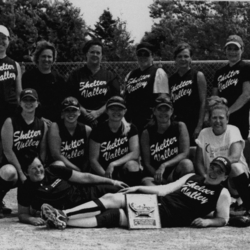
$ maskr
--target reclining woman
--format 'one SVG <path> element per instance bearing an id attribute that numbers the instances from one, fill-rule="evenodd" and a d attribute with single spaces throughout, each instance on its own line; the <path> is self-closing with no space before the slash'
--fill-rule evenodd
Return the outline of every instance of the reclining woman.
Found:
<path id="1" fill-rule="evenodd" d="M 16 187 L 25 181 L 26 177 L 23 171 L 22 164 L 23 155 L 34 149 L 44 162 L 46 155 L 46 142 L 47 126 L 44 121 L 36 117 L 35 113 L 38 106 L 39 105 L 37 92 L 33 89 L 24 89 L 20 95 L 20 108 L 21 112 L 15 116 L 6 119 L 1 130 L 1 134 L 3 145 L 4 157 L 0 171 L 0 203 L 9 190 Z M 2 218 L 4 213 L 9 213 L 12 211 L 4 206 L 0 211 L 0 218 Z"/>
<path id="2" fill-rule="evenodd" d="M 61 121 L 52 124 L 49 129 L 48 134 L 48 142 L 50 150 L 51 155 L 54 161 L 62 161 L 66 167 L 77 171 L 84 172 L 89 172 L 88 159 L 88 140 L 91 130 L 89 126 L 82 124 L 78 122 L 78 118 L 80 115 L 80 105 L 77 99 L 73 97 L 68 97 L 63 100 L 61 107 Z"/>
<path id="3" fill-rule="evenodd" d="M 88 201 L 96 199 L 107 193 L 114 193 L 123 188 L 128 186 L 125 183 L 98 176 L 88 173 L 83 173 L 65 167 L 63 163 L 59 161 L 45 168 L 36 153 L 31 152 L 27 155 L 25 155 L 25 160 L 23 166 L 23 171 L 27 176 L 27 180 L 18 188 L 18 215 L 20 222 L 30 224 L 37 226 L 44 225 L 45 221 L 40 216 L 40 211 L 41 205 L 45 202 L 50 204 L 59 209 L 68 209 Z M 95 185 L 97 184 L 107 184 L 105 185 Z M 89 212 L 91 215 L 91 208 Z"/>
<path id="4" fill-rule="evenodd" d="M 228 108 L 225 102 L 225 98 L 221 98 L 220 103 L 217 96 L 217 99 L 214 105 L 210 106 L 209 113 L 209 119 L 211 127 L 206 128 L 201 131 L 196 141 L 197 145 L 197 149 L 195 159 L 196 173 L 202 176 L 206 175 L 210 163 L 215 157 L 222 156 L 227 157 L 233 166 L 228 179 L 227 185 L 231 195 L 240 196 L 247 211 L 250 210 L 250 199 L 249 176 L 249 171 L 243 152 L 245 143 L 238 128 L 236 126 L 228 124 L 229 116 Z"/>
<path id="5" fill-rule="evenodd" d="M 59 229 L 63 229 L 68 226 L 75 227 L 115 227 L 128 225 L 127 218 L 124 210 L 126 199 L 124 194 L 137 192 L 140 193 L 158 194 L 159 211 L 162 227 L 179 227 L 183 226 L 206 227 L 212 226 L 215 227 L 225 226 L 227 224 L 229 217 L 230 195 L 227 189 L 220 184 L 226 180 L 231 170 L 231 164 L 227 158 L 221 157 L 217 157 L 211 163 L 205 178 L 194 174 L 188 174 L 176 181 L 167 185 L 155 186 L 138 186 L 122 190 L 121 193 L 113 194 L 107 194 L 99 199 L 89 202 L 68 210 L 58 210 L 47 204 L 43 204 L 42 209 L 42 216 L 46 222 L 47 226 L 52 226 Z M 213 217 L 205 217 L 210 213 L 214 211 Z M 91 209 L 92 214 L 88 214 Z"/>
<path id="6" fill-rule="evenodd" d="M 127 123 L 124 117 L 126 110 L 126 104 L 123 98 L 119 96 L 114 96 L 107 101 L 106 108 L 106 112 L 108 116 L 108 120 L 100 124 L 91 132 L 89 149 L 90 153 L 89 159 L 93 172 L 98 175 L 117 180 L 121 180 L 131 186 L 135 185 L 140 183 L 140 174 L 141 176 L 140 167 L 138 162 L 139 156 L 139 142 L 137 128 L 132 124 Z"/>
<path id="7" fill-rule="evenodd" d="M 178 122 L 172 121 L 173 111 L 174 113 L 172 102 L 169 95 L 161 95 L 155 100 L 155 104 L 153 110 L 153 119 L 149 123 L 145 130 L 143 131 L 141 139 L 142 158 L 143 166 L 145 167 L 144 172 L 144 177 L 142 181 L 143 185 L 153 185 L 166 184 L 172 182 L 189 173 L 193 173 L 193 163 L 187 158 L 189 151 L 189 138 L 188 131 L 185 124 L 182 122 Z"/>

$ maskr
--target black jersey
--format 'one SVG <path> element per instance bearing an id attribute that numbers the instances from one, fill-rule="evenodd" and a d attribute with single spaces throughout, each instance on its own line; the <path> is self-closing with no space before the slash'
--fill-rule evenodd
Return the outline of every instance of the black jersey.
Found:
<path id="1" fill-rule="evenodd" d="M 33 69 L 25 72 L 22 77 L 22 83 L 23 89 L 28 88 L 32 88 L 36 90 L 38 94 L 39 100 L 41 105 L 37 111 L 38 111 L 37 115 L 40 117 L 43 117 L 52 121 L 57 121 L 60 117 L 61 112 L 60 105 L 62 101 L 66 96 L 66 84 L 63 77 L 55 71 L 52 70 L 51 73 L 45 74 L 41 73 L 37 67 Z"/>
<path id="2" fill-rule="evenodd" d="M 111 96 L 120 94 L 120 88 L 119 83 L 116 76 L 115 76 L 109 71 L 101 67 L 97 73 L 93 74 L 89 68 L 85 64 L 85 66 L 74 71 L 71 74 L 68 81 L 69 93 L 78 99 L 80 103 L 85 109 L 94 110 L 100 109 L 107 101 Z"/>
<path id="3" fill-rule="evenodd" d="M 94 142 L 100 143 L 100 149 L 99 162 L 105 171 L 106 170 L 109 164 L 114 161 L 120 158 L 129 153 L 129 139 L 134 136 L 137 135 L 137 131 L 136 127 L 132 124 L 131 123 L 131 128 L 129 132 L 125 135 L 122 134 L 122 126 L 120 126 L 120 127 L 116 133 L 113 133 L 110 129 L 108 124 L 108 120 L 107 122 L 102 123 L 92 130 L 90 137 Z"/>
<path id="4" fill-rule="evenodd" d="M 35 117 L 34 121 L 30 124 L 27 124 L 21 115 L 22 114 L 20 114 L 16 116 L 11 118 L 12 122 L 13 130 L 13 151 L 15 154 L 18 160 L 22 159 L 22 157 L 30 151 L 36 152 L 39 156 L 40 152 L 40 144 L 42 140 L 43 139 L 45 126 L 43 121 L 39 118 Z M 7 163 L 7 159 L 4 159 L 4 162 Z"/>
<path id="5" fill-rule="evenodd" d="M 54 207 L 58 209 L 66 209 L 71 208 L 89 201 L 93 199 L 96 199 L 109 192 L 114 193 L 120 189 L 111 185 L 101 185 L 95 186 L 79 184 L 75 184 L 68 181 L 72 175 L 73 170 L 64 167 L 54 166 L 52 165 L 45 169 L 45 175 L 44 179 L 40 182 L 35 183 L 27 179 L 24 184 L 19 186 L 18 191 L 18 204 L 25 207 L 32 207 L 33 209 L 40 210 L 42 204 L 47 203 Z"/>
<path id="6" fill-rule="evenodd" d="M 156 126 L 154 126 L 147 128 L 149 136 L 150 152 L 150 164 L 156 169 L 158 169 L 161 164 L 172 159 L 173 158 L 179 153 L 179 123 L 177 122 L 173 122 L 169 127 L 163 134 L 158 134 Z"/>
<path id="7" fill-rule="evenodd" d="M 214 78 L 213 87 L 218 88 L 218 92 L 219 96 L 227 99 L 228 103 L 228 107 L 232 106 L 242 93 L 243 85 L 244 81 L 250 81 L 250 64 L 240 61 L 231 67 L 230 68 L 229 64 L 223 67 L 217 71 Z M 243 139 L 245 139 L 248 137 L 249 129 L 249 111 L 250 105 L 248 101 L 242 108 L 231 114 L 230 113 L 229 123 L 238 127 L 242 135 Z"/>
<path id="8" fill-rule="evenodd" d="M 198 122 L 199 118 L 200 104 L 199 94 L 198 90 L 197 75 L 198 71 L 191 69 L 182 76 L 177 72 L 170 77 L 169 81 L 171 96 L 173 101 L 174 111 L 174 115 L 176 116 L 176 120 L 184 122 L 186 125 L 191 139 Z"/>
<path id="9" fill-rule="evenodd" d="M 129 73 L 128 77 L 125 79 L 126 97 L 127 107 L 128 111 L 125 117 L 134 124 L 137 128 L 140 134 L 149 120 L 151 116 L 152 112 L 151 108 L 155 97 L 154 94 L 154 86 L 156 74 L 158 69 L 153 65 L 142 71 L 140 68 L 136 69 Z M 166 82 L 166 92 L 168 92 L 168 83 Z"/>
<path id="10" fill-rule="evenodd" d="M 190 226 L 191 222 L 195 219 L 199 217 L 204 217 L 216 209 L 217 202 L 224 186 L 220 185 L 208 185 L 204 183 L 204 177 L 193 175 L 186 182 L 180 189 L 159 199 L 161 203 L 160 210 L 161 219 L 163 227 L 176 226 Z"/>
<path id="11" fill-rule="evenodd" d="M 61 139 L 61 154 L 68 159 L 68 160 L 81 169 L 81 171 L 84 171 L 83 167 L 83 163 L 86 156 L 87 138 L 85 125 L 78 122 L 75 131 L 73 135 L 71 135 L 65 126 L 63 121 L 62 121 L 58 123 L 59 130 L 59 134 Z"/>

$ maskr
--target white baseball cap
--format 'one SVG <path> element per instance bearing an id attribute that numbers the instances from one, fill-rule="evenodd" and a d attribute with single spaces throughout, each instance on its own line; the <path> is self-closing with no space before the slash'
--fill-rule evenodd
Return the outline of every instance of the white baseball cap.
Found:
<path id="1" fill-rule="evenodd" d="M 5 26 L 1 25 L 0 26 L 0 33 L 1 33 L 8 37 L 10 36 L 10 34 L 8 30 Z"/>

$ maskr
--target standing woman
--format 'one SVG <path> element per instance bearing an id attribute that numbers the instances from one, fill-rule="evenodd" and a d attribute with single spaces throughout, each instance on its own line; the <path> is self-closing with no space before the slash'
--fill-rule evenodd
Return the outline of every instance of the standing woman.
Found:
<path id="1" fill-rule="evenodd" d="M 132 186 L 140 183 L 140 168 L 138 163 L 139 155 L 139 142 L 137 129 L 133 124 L 129 124 L 124 118 L 126 111 L 126 105 L 124 99 L 118 96 L 114 96 L 107 101 L 106 108 L 106 112 L 108 116 L 108 120 L 103 123 L 98 125 L 92 132 L 90 136 L 90 144 L 89 148 L 90 154 L 90 164 L 95 174 L 117 180 L 121 180 Z"/>
<path id="2" fill-rule="evenodd" d="M 38 97 L 37 92 L 33 89 L 24 89 L 20 95 L 20 101 L 21 113 L 13 117 L 7 118 L 2 127 L 1 134 L 3 145 L 4 157 L 2 166 L 0 169 L 0 200 L 1 202 L 5 195 L 11 188 L 17 187 L 19 180 L 22 184 L 26 179 L 25 175 L 22 168 L 23 156 L 31 151 L 35 151 L 39 156 L 42 161 L 44 161 L 46 157 L 46 140 L 47 126 L 45 122 L 35 116 L 35 112 L 38 106 Z M 0 218 L 3 217 L 4 209 L 0 210 Z"/>
<path id="3" fill-rule="evenodd" d="M 64 99 L 61 105 L 61 119 L 58 123 L 53 123 L 49 129 L 48 136 L 48 142 L 52 158 L 56 161 L 59 160 L 63 162 L 66 167 L 77 171 L 84 172 L 88 172 L 88 140 L 91 130 L 89 126 L 79 123 L 78 119 L 80 115 L 80 105 L 77 99 L 73 97 L 68 97 Z"/>
<path id="4" fill-rule="evenodd" d="M 206 80 L 203 73 L 195 70 L 191 68 L 192 50 L 189 44 L 185 43 L 180 43 L 174 51 L 174 58 L 176 62 L 177 72 L 172 75 L 169 80 L 170 90 L 173 102 L 176 120 L 184 122 L 186 125 L 189 133 L 190 139 L 190 145 L 195 147 L 195 140 L 199 134 L 202 128 L 205 112 L 205 104 L 207 92 L 207 85 Z"/>
<path id="5" fill-rule="evenodd" d="M 40 113 L 37 115 L 40 117 L 49 125 L 51 125 L 51 122 L 56 121 L 60 118 L 60 105 L 62 101 L 65 96 L 65 89 L 66 85 L 63 77 L 56 71 L 52 69 L 52 67 L 56 59 L 57 52 L 53 44 L 49 42 L 45 41 L 41 41 L 37 43 L 37 46 L 33 56 L 33 60 L 36 65 L 37 66 L 33 69 L 25 72 L 22 77 L 22 82 L 23 88 L 32 88 L 36 90 L 38 94 L 41 105 Z"/>
<path id="6" fill-rule="evenodd" d="M 241 57 L 244 51 L 244 44 L 240 36 L 234 35 L 228 36 L 228 38 L 224 47 L 225 53 L 228 60 L 228 64 L 217 71 L 214 78 L 213 89 L 213 95 L 217 95 L 225 98 L 228 102 L 229 111 L 230 117 L 229 123 L 238 127 L 244 140 L 248 138 L 249 131 L 249 127 L 250 89 L 250 67 L 249 63 L 244 62 Z"/>
<path id="7" fill-rule="evenodd" d="M 172 122 L 173 106 L 169 95 L 166 96 L 161 96 L 156 99 L 153 111 L 153 120 L 148 125 L 142 134 L 141 140 L 142 158 L 144 169 L 144 177 L 142 181 L 143 184 L 148 186 L 161 184 L 165 184 L 176 181 L 176 180 L 185 175 L 193 172 L 193 164 L 187 157 L 189 153 L 189 137 L 186 125 L 182 122 Z"/>

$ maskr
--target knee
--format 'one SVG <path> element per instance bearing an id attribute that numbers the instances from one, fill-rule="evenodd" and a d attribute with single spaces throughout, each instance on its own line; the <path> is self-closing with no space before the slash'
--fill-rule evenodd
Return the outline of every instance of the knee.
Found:
<path id="1" fill-rule="evenodd" d="M 6 164 L 8 165 L 4 165 L 0 170 L 0 174 L 1 178 L 5 180 L 6 181 L 14 181 L 18 179 L 18 174 L 14 166 L 10 164 Z"/>
<path id="2" fill-rule="evenodd" d="M 231 163 L 231 168 L 230 177 L 234 177 L 239 175 L 245 172 L 246 172 L 243 165 L 240 163 L 233 163 L 232 165 Z"/>
<path id="3" fill-rule="evenodd" d="M 193 173 L 194 171 L 194 167 L 192 161 L 189 159 L 183 159 L 177 166 L 176 171 L 179 173 L 185 173 L 183 174 Z"/>
<path id="4" fill-rule="evenodd" d="M 130 161 L 129 160 L 126 164 L 125 162 L 124 169 L 126 169 L 130 172 L 134 172 L 139 171 L 140 167 L 138 162 L 133 160 Z"/>

